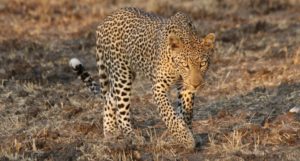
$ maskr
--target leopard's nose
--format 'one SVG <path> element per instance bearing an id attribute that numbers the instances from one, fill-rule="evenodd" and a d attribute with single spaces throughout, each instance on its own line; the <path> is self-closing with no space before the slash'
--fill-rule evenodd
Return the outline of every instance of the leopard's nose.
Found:
<path id="1" fill-rule="evenodd" d="M 194 86 L 195 90 L 197 88 L 198 89 L 202 88 L 205 84 L 205 80 L 204 82 L 202 78 L 200 81 L 194 82 L 191 84 L 193 88 Z"/>
<path id="2" fill-rule="evenodd" d="M 200 86 L 200 83 L 196 85 L 192 85 L 193 88 L 196 89 Z"/>

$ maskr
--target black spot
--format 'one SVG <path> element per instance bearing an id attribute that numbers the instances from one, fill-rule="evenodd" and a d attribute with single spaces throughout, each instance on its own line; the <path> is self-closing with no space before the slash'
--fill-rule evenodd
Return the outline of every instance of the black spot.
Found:
<path id="1" fill-rule="evenodd" d="M 119 83 L 118 86 L 118 87 L 123 88 L 123 84 Z"/>
<path id="2" fill-rule="evenodd" d="M 164 79 L 163 82 L 166 84 L 168 84 L 167 80 Z"/>
<path id="3" fill-rule="evenodd" d="M 124 108 L 125 105 L 123 104 L 118 104 L 118 108 Z"/>
<path id="4" fill-rule="evenodd" d="M 119 80 L 118 76 L 115 76 L 114 79 L 116 82 Z"/>
<path id="5" fill-rule="evenodd" d="M 77 71 L 78 76 L 79 75 L 85 70 L 83 66 L 80 64 L 76 66 L 74 70 Z"/>
<path id="6" fill-rule="evenodd" d="M 125 80 L 121 80 L 121 83 L 125 84 L 127 81 Z"/>
<path id="7" fill-rule="evenodd" d="M 104 86 L 108 86 L 109 82 L 107 81 L 105 81 L 104 84 Z"/>
<path id="8" fill-rule="evenodd" d="M 102 70 L 106 69 L 104 68 L 106 67 L 102 64 L 98 67 Z"/>
<path id="9" fill-rule="evenodd" d="M 130 106 L 129 104 L 128 104 L 125 109 L 128 110 Z"/>
<path id="10" fill-rule="evenodd" d="M 121 96 L 126 96 L 128 94 L 125 92 L 121 92 Z"/>
<path id="11" fill-rule="evenodd" d="M 119 113 L 122 115 L 125 115 L 126 113 L 127 112 L 123 111 Z"/>
<path id="12" fill-rule="evenodd" d="M 180 95 L 179 93 L 178 98 L 181 99 L 182 97 L 181 93 Z"/>
<path id="13" fill-rule="evenodd" d="M 115 73 L 117 77 L 120 77 L 120 73 Z"/>
<path id="14" fill-rule="evenodd" d="M 100 77 L 102 79 L 107 79 L 107 78 L 106 74 L 101 74 Z"/>
<path id="15" fill-rule="evenodd" d="M 124 103 L 125 102 L 128 102 L 129 100 L 129 98 L 123 98 Z"/>
<path id="16" fill-rule="evenodd" d="M 126 67 L 122 66 L 121 69 L 125 71 L 127 70 Z"/>
<path id="17" fill-rule="evenodd" d="M 89 73 L 85 72 L 83 74 L 82 72 L 81 79 L 82 80 L 84 81 L 88 76 L 89 78 Z"/>
<path id="18" fill-rule="evenodd" d="M 117 96 L 116 97 L 117 101 L 121 101 L 121 97 Z"/>
<path id="19" fill-rule="evenodd" d="M 130 88 L 126 87 L 128 88 L 124 88 L 125 91 L 130 91 Z"/>
<path id="20" fill-rule="evenodd" d="M 118 95 L 120 92 L 120 90 L 119 89 L 115 89 L 115 91 Z"/>

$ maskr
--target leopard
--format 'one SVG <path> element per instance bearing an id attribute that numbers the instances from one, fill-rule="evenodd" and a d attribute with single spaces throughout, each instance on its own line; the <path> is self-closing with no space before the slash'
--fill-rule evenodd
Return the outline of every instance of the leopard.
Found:
<path id="1" fill-rule="evenodd" d="M 196 144 L 192 129 L 193 108 L 194 104 L 195 92 L 204 86 L 205 82 L 205 76 L 210 63 L 210 59 L 215 47 L 215 33 L 209 33 L 203 38 L 198 35 L 195 25 L 192 22 L 192 18 L 182 12 L 178 12 L 169 17 L 165 17 L 136 8 L 128 7 L 116 10 L 110 15 L 106 17 L 96 29 L 96 65 L 98 70 L 99 84 L 84 67 L 80 61 L 76 58 L 70 59 L 70 65 L 78 76 L 93 93 L 98 94 L 104 101 L 103 124 L 103 132 L 105 137 L 109 137 L 121 134 L 125 136 L 133 136 L 134 132 L 131 121 L 130 102 L 132 84 L 137 73 L 144 75 L 151 83 L 152 87 L 153 99 L 158 107 L 158 112 L 168 131 L 175 140 L 189 149 L 195 148 Z M 177 106 L 173 107 L 168 94 L 172 88 L 177 89 Z"/>

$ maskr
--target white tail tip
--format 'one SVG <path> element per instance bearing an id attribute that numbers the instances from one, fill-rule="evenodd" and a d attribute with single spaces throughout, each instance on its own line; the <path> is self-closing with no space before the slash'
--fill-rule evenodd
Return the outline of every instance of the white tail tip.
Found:
<path id="1" fill-rule="evenodd" d="M 73 58 L 69 61 L 69 65 L 73 68 L 77 67 L 76 66 L 81 64 L 81 63 L 77 58 Z"/>

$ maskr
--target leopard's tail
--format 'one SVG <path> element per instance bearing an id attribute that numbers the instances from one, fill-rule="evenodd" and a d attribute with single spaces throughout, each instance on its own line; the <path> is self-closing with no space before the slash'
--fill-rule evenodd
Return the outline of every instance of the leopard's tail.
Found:
<path id="1" fill-rule="evenodd" d="M 77 75 L 79 79 L 81 79 L 89 89 L 89 90 L 95 94 L 98 94 L 100 90 L 99 85 L 93 79 L 89 72 L 87 72 L 81 62 L 76 58 L 72 58 L 69 62 L 69 64 L 72 68 L 74 72 L 76 72 Z"/>

